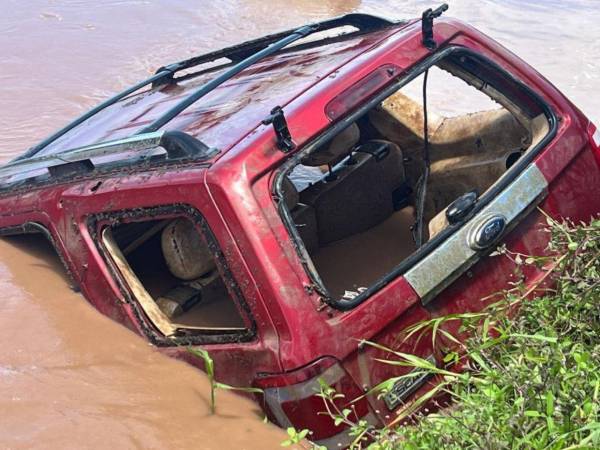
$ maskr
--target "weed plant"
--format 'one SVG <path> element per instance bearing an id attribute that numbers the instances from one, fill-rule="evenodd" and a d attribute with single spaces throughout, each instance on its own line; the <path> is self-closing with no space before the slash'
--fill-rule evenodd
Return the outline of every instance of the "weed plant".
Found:
<path id="1" fill-rule="evenodd" d="M 412 367 L 408 377 L 431 373 L 435 384 L 429 393 L 400 410 L 393 425 L 378 430 L 363 422 L 351 422 L 345 410 L 336 408 L 334 401 L 341 395 L 326 385 L 321 386 L 324 409 L 338 423 L 346 423 L 354 440 L 352 448 L 377 450 L 428 449 L 600 449 L 600 219 L 587 224 L 559 223 L 547 218 L 551 236 L 550 249 L 554 256 L 538 258 L 528 255 L 516 254 L 503 249 L 498 252 L 514 260 L 518 275 L 526 265 L 536 265 L 542 274 L 534 287 L 521 281 L 502 294 L 500 300 L 480 312 L 460 314 L 423 322 L 409 330 L 409 334 L 429 332 L 436 340 L 441 333 L 451 345 L 446 349 L 443 369 L 417 356 L 387 350 L 392 357 L 381 362 Z M 452 400 L 450 404 L 429 415 L 423 414 L 424 406 L 434 403 L 443 393 Z M 468 339 L 458 340 L 443 326 L 450 321 L 460 321 L 460 330 L 467 333 Z M 377 394 L 384 395 L 398 378 L 384 382 L 375 388 Z M 460 364 L 464 369 L 455 371 Z"/>

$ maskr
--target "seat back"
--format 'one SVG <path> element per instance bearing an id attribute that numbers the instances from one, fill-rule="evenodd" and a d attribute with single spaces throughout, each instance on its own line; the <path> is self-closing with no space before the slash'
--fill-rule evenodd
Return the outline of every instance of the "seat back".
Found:
<path id="1" fill-rule="evenodd" d="M 191 221 L 187 219 L 176 219 L 164 228 L 161 238 L 161 245 L 164 258 L 170 272 L 176 277 L 182 280 L 194 280 L 204 275 L 213 270 L 216 266 L 211 252 L 207 245 L 200 235 Z"/>
<path id="2" fill-rule="evenodd" d="M 299 194 L 293 182 L 286 176 L 283 181 L 282 190 L 282 196 L 287 208 L 290 212 L 299 235 L 303 242 L 308 253 L 314 252 L 318 247 L 317 224 L 315 212 L 313 207 L 299 202 Z"/>
<path id="3" fill-rule="evenodd" d="M 388 141 L 370 141 L 359 146 L 353 154 L 337 166 L 329 176 L 309 187 L 300 193 L 300 202 L 312 206 L 315 210 L 318 229 L 318 240 L 320 246 L 336 241 L 366 230 L 380 223 L 392 215 L 394 211 L 394 191 L 403 185 L 405 179 L 402 153 L 398 146 Z"/>
<path id="4" fill-rule="evenodd" d="M 306 166 L 316 167 L 336 164 L 350 154 L 354 147 L 358 142 L 360 138 L 360 130 L 357 124 L 353 123 L 342 131 L 329 142 L 312 153 L 302 158 L 301 163 Z"/>

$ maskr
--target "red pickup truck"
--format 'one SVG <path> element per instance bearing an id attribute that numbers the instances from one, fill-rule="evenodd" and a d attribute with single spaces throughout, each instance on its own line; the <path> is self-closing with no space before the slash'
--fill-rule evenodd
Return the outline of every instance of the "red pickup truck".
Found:
<path id="1" fill-rule="evenodd" d="M 490 255 L 501 243 L 514 252 L 541 255 L 548 251 L 543 212 L 557 219 L 588 220 L 600 212 L 600 131 L 545 78 L 496 42 L 459 20 L 440 18 L 440 10 L 426 11 L 422 18 L 396 22 L 368 15 L 352 14 L 276 34 L 163 67 L 146 80 L 109 99 L 0 169 L 0 235 L 43 233 L 51 241 L 76 284 L 98 310 L 149 340 L 165 353 L 203 368 L 203 362 L 186 350 L 199 345 L 214 358 L 217 380 L 237 386 L 259 386 L 265 393 L 258 397 L 267 415 L 278 425 L 312 429 L 312 439 L 327 447 L 348 444 L 344 431 L 322 415 L 323 401 L 317 395 L 320 378 L 353 400 L 378 383 L 410 370 L 376 361 L 389 357 L 383 349 L 358 345 L 362 338 L 442 364 L 443 354 L 429 339 L 402 339 L 403 330 L 423 320 L 451 313 L 479 310 L 486 305 L 482 299 L 509 286 L 514 267 L 509 259 Z M 368 395 L 356 402 L 354 415 L 376 425 L 393 420 L 396 410 L 429 389 L 426 377 L 396 384 L 385 396 Z M 542 272 L 528 269 L 525 283 L 536 283 Z"/>

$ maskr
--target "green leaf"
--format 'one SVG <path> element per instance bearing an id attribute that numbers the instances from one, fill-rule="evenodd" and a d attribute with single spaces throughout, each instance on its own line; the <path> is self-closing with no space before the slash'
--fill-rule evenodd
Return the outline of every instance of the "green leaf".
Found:
<path id="1" fill-rule="evenodd" d="M 301 440 L 305 438 L 308 435 L 309 431 L 308 429 L 302 429 L 298 434 L 299 439 Z"/>
<path id="2" fill-rule="evenodd" d="M 530 335 L 526 334 L 515 333 L 510 335 L 513 337 L 522 338 L 526 339 L 537 340 L 551 343 L 555 343 L 559 340 L 555 337 L 544 336 L 539 334 Z"/>
<path id="3" fill-rule="evenodd" d="M 550 391 L 546 393 L 546 415 L 551 417 L 554 413 L 554 397 L 553 393 Z"/>
<path id="4" fill-rule="evenodd" d="M 443 361 L 445 363 L 450 363 L 448 362 L 454 361 L 458 359 L 458 354 L 455 352 L 449 352 L 444 356 Z"/>
<path id="5" fill-rule="evenodd" d="M 216 381 L 215 386 L 220 389 L 227 390 L 238 391 L 252 393 L 258 393 L 263 394 L 264 392 L 262 389 L 253 387 L 239 387 L 233 386 L 218 382 L 217 383 Z"/>
<path id="6" fill-rule="evenodd" d="M 214 363 L 208 352 L 204 349 L 198 348 L 187 347 L 188 352 L 202 359 L 203 359 L 205 365 L 205 369 L 210 379 L 214 379 Z"/>

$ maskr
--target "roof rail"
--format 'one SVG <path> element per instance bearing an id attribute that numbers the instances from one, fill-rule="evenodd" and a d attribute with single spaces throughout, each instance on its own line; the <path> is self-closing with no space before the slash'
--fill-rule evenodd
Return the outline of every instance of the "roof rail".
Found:
<path id="1" fill-rule="evenodd" d="M 156 131 L 174 118 L 191 105 L 217 87 L 241 72 L 258 61 L 266 57 L 275 53 L 289 44 L 313 33 L 315 29 L 311 26 L 305 26 L 298 29 L 291 34 L 273 43 L 238 63 L 225 72 L 201 86 L 154 121 L 149 125 L 140 131 L 141 134 Z"/>
<path id="2" fill-rule="evenodd" d="M 91 159 L 98 158 L 131 151 L 141 151 L 161 147 L 165 149 L 167 160 L 178 160 L 194 158 L 198 160 L 206 160 L 218 153 L 217 149 L 211 148 L 193 137 L 181 131 L 160 131 L 137 135 L 131 137 L 85 146 L 54 154 L 33 157 L 25 160 L 15 160 L 5 165 L 0 167 L 0 185 L 2 184 L 1 179 L 28 172 L 38 171 L 43 169 L 47 169 L 51 177 L 60 178 L 64 176 L 79 174 L 92 171 L 96 168 Z M 29 179 L 26 177 L 21 180 Z"/>
<path id="3" fill-rule="evenodd" d="M 29 158 L 36 154 L 45 147 L 59 138 L 74 128 L 87 120 L 102 110 L 116 103 L 131 94 L 146 86 L 151 84 L 160 79 L 171 75 L 170 69 L 165 68 L 158 72 L 151 77 L 128 88 L 116 95 L 108 99 L 82 115 L 66 126 L 53 134 L 38 144 L 28 150 L 23 154 L 14 159 L 13 162 Z"/>
<path id="4" fill-rule="evenodd" d="M 311 29 L 308 34 L 337 28 L 345 26 L 353 26 L 364 32 L 394 25 L 398 23 L 371 15 L 354 13 L 323 21 L 295 30 L 288 30 L 263 37 L 230 47 L 164 66 L 158 69 L 154 75 L 128 88 L 103 102 L 79 117 L 61 129 L 13 160 L 13 162 L 30 158 L 68 132 L 104 109 L 116 103 L 139 90 L 149 85 L 155 86 L 172 81 L 175 73 L 182 70 L 222 58 L 226 58 L 235 63 L 240 63 L 267 49 L 275 51 L 302 37 L 295 36 L 300 30 Z M 284 44 L 272 49 L 268 46 L 283 40 L 287 40 Z M 267 52 L 254 59 L 253 62 L 274 52 Z"/>
<path id="5" fill-rule="evenodd" d="M 141 130 L 140 133 L 148 133 L 158 130 L 194 103 L 225 82 L 260 60 L 273 54 L 294 42 L 314 33 L 346 26 L 354 26 L 360 30 L 368 30 L 394 24 L 384 19 L 362 14 L 349 14 L 338 18 L 305 26 L 290 32 L 283 32 L 243 44 L 237 47 L 230 48 L 227 54 L 225 49 L 220 57 L 230 58 L 233 56 L 248 55 L 226 71 L 203 85 L 183 100 L 174 106 L 149 125 Z M 186 68 L 198 64 L 199 58 L 189 62 L 176 63 L 177 67 Z"/>
<path id="6" fill-rule="evenodd" d="M 218 60 L 224 58 L 228 59 L 233 63 L 237 63 L 262 50 L 271 44 L 295 32 L 298 29 L 290 29 L 255 39 L 239 44 L 171 64 L 158 69 L 157 73 L 164 69 L 175 68 L 177 69 L 170 74 L 174 75 L 176 71 L 183 70 L 196 66 Z M 361 32 L 367 32 L 382 28 L 391 26 L 399 23 L 375 16 L 366 14 L 356 13 L 352 13 L 312 24 L 308 24 L 315 30 L 312 32 L 317 32 L 329 30 L 346 26 L 353 26 Z M 167 79 L 156 80 L 155 85 L 169 81 Z"/>

